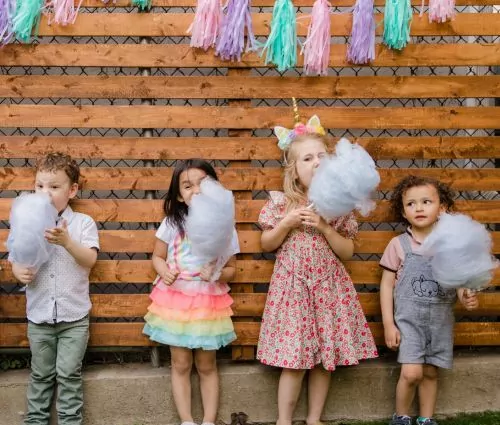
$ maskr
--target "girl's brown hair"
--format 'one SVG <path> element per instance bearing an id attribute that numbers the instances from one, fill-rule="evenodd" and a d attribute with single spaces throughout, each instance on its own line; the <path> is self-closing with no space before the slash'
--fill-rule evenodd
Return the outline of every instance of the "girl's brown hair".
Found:
<path id="1" fill-rule="evenodd" d="M 329 152 L 329 146 L 330 140 L 328 136 L 324 136 L 316 133 L 311 134 L 306 134 L 295 137 L 290 146 L 284 153 L 284 176 L 283 187 L 286 200 L 286 210 L 290 211 L 298 207 L 302 203 L 307 200 L 307 189 L 302 186 L 299 180 L 296 169 L 296 155 L 294 147 L 303 141 L 312 139 L 323 143 L 327 152 Z"/>
<path id="2" fill-rule="evenodd" d="M 403 215 L 404 210 L 403 197 L 404 195 L 410 188 L 424 186 L 431 186 L 435 187 L 439 197 L 440 203 L 445 207 L 447 211 L 453 211 L 455 208 L 455 201 L 454 203 L 455 192 L 446 184 L 432 178 L 426 177 L 421 177 L 413 175 L 409 175 L 400 181 L 395 188 L 390 200 L 392 213 L 396 218 L 396 220 L 408 224 L 410 224 Z"/>

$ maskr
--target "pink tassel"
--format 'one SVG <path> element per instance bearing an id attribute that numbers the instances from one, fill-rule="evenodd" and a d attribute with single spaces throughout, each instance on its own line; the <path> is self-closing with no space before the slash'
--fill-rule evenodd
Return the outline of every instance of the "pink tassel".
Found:
<path id="1" fill-rule="evenodd" d="M 222 8 L 219 0 L 198 0 L 195 16 L 193 22 L 187 31 L 192 33 L 190 45 L 192 47 L 205 49 L 205 51 L 210 47 L 214 46 L 216 42 L 221 24 L 222 18 Z"/>
<path id="2" fill-rule="evenodd" d="M 327 75 L 330 56 L 330 3 L 326 0 L 315 0 L 311 14 L 311 20 L 309 25 L 307 38 L 302 47 L 301 54 L 304 54 L 304 69 L 306 75 Z"/>
<path id="3" fill-rule="evenodd" d="M 455 14 L 455 0 L 429 0 L 429 7 L 428 11 L 429 17 L 429 22 L 434 22 L 443 23 L 454 18 Z"/>
<path id="4" fill-rule="evenodd" d="M 53 23 L 59 24 L 65 26 L 69 24 L 74 24 L 76 20 L 78 12 L 82 2 L 82 0 L 79 1 L 78 5 L 75 10 L 75 0 L 49 0 L 47 4 L 48 24 L 51 25 Z"/>

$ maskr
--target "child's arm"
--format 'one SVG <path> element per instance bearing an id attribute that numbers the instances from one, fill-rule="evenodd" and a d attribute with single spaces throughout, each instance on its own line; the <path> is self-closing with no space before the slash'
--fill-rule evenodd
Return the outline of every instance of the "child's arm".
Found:
<path id="1" fill-rule="evenodd" d="M 479 302 L 477 298 L 476 293 L 468 289 L 464 288 L 461 288 L 457 289 L 457 295 L 461 303 L 465 308 L 467 310 L 474 310 L 478 308 L 479 304 Z"/>
<path id="2" fill-rule="evenodd" d="M 380 290 L 380 300 L 383 322 L 385 341 L 388 348 L 395 349 L 400 345 L 400 333 L 394 321 L 394 308 L 393 293 L 396 281 L 396 273 L 384 269 L 381 281 Z"/>
<path id="3" fill-rule="evenodd" d="M 299 227 L 302 223 L 300 214 L 303 209 L 297 209 L 290 212 L 272 229 L 262 231 L 261 240 L 261 246 L 264 252 L 271 252 L 280 247 L 292 229 Z"/>
<path id="4" fill-rule="evenodd" d="M 64 220 L 61 227 L 57 227 L 52 229 L 47 229 L 45 233 L 45 237 L 49 243 L 55 244 L 64 247 L 80 266 L 90 269 L 95 265 L 97 258 L 97 249 L 87 247 L 72 239 L 69 234 L 66 220 Z"/>
<path id="5" fill-rule="evenodd" d="M 168 249 L 167 251 L 168 246 L 165 242 L 157 238 L 156 237 L 154 249 L 152 255 L 152 261 L 154 269 L 163 280 L 165 284 L 170 285 L 174 282 L 177 277 L 177 273 L 173 273 L 169 268 L 166 262 Z"/>

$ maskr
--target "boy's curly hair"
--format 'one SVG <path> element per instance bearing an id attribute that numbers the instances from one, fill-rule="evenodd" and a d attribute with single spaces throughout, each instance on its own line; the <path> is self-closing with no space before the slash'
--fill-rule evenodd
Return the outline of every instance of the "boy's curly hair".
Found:
<path id="1" fill-rule="evenodd" d="M 77 183 L 78 184 L 80 176 L 80 170 L 79 166 L 74 159 L 70 158 L 72 157 L 62 152 L 50 152 L 37 159 L 36 167 L 36 172 L 41 171 L 56 172 L 60 170 L 63 170 L 70 180 L 71 184 Z"/>
<path id="2" fill-rule="evenodd" d="M 403 215 L 404 210 L 403 199 L 404 195 L 410 188 L 429 185 L 435 187 L 438 193 L 441 205 L 444 205 L 447 211 L 453 211 L 455 208 L 455 204 L 454 200 L 455 196 L 455 192 L 450 187 L 450 186 L 433 178 L 416 176 L 414 175 L 409 175 L 401 180 L 396 186 L 391 197 L 390 203 L 392 212 L 397 221 L 403 222 L 409 224 L 405 217 Z"/>

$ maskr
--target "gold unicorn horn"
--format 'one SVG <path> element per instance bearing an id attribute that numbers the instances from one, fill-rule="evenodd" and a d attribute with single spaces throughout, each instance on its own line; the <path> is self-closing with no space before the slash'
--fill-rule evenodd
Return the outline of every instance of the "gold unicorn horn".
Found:
<path id="1" fill-rule="evenodd" d="M 295 124 L 298 124 L 300 121 L 300 115 L 298 109 L 297 101 L 296 101 L 295 97 L 292 97 L 293 108 Z"/>

